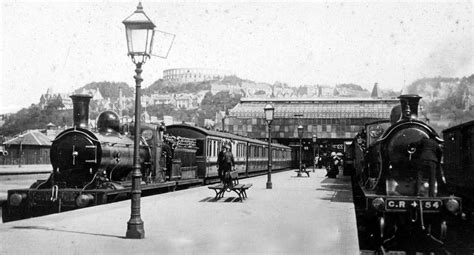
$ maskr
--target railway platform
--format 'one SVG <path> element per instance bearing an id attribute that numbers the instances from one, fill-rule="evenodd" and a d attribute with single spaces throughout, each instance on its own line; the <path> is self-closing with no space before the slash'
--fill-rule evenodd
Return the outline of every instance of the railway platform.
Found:
<path id="1" fill-rule="evenodd" d="M 192 254 L 359 254 L 356 220 L 349 177 L 325 178 L 326 170 L 318 169 L 307 178 L 297 177 L 295 171 L 285 171 L 272 174 L 273 189 L 266 189 L 267 175 L 243 179 L 241 183 L 253 183 L 252 188 L 247 191 L 248 197 L 242 203 L 236 194 L 228 193 L 221 199 L 215 200 L 213 191 L 204 186 L 141 198 L 141 217 L 144 221 L 145 239 L 125 239 L 125 234 L 130 216 L 130 200 L 47 216 L 0 224 L 0 254 Z"/>
<path id="2" fill-rule="evenodd" d="M 36 174 L 42 174 L 51 173 L 53 167 L 49 164 L 36 164 L 34 165 L 22 165 L 21 167 L 17 165 L 0 165 L 0 175 L 17 175 Z"/>

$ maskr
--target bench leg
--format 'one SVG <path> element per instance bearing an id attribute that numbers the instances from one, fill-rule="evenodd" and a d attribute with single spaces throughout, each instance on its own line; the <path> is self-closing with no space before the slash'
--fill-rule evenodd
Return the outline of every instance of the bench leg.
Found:
<path id="1" fill-rule="evenodd" d="M 219 193 L 215 188 L 214 190 L 216 194 L 215 195 L 215 200 L 217 200 L 219 195 Z"/>
<path id="2" fill-rule="evenodd" d="M 234 189 L 233 190 L 239 197 L 241 201 L 242 202 L 243 202 L 243 198 L 242 197 L 241 192 L 237 191 L 239 190 Z"/>
<path id="3" fill-rule="evenodd" d="M 242 189 L 242 192 L 245 198 L 248 198 L 246 192 L 246 190 L 244 189 Z"/>
<path id="4" fill-rule="evenodd" d="M 214 189 L 215 193 L 216 193 L 215 198 L 217 200 L 223 197 L 223 193 L 226 191 L 223 189 Z"/>
<path id="5" fill-rule="evenodd" d="M 221 198 L 223 198 L 225 191 L 225 189 L 221 189 L 219 192 L 219 197 L 218 195 L 219 200 Z"/>

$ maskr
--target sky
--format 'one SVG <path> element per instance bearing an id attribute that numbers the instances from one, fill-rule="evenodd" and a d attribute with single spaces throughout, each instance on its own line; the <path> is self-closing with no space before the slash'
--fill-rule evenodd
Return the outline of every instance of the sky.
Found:
<path id="1" fill-rule="evenodd" d="M 382 89 L 400 90 L 414 80 L 425 77 L 463 77 L 474 73 L 474 44 L 473 1 L 386 1 L 380 2 L 358 1 L 306 1 L 302 2 L 284 1 L 277 2 L 257 1 L 248 2 L 227 0 L 211 1 L 142 1 L 144 11 L 159 30 L 177 35 L 167 58 L 153 57 L 143 65 L 143 88 L 162 78 L 163 69 L 187 67 L 228 69 L 241 78 L 273 84 L 276 80 L 293 86 L 308 85 L 333 85 L 343 83 L 354 83 L 370 90 L 376 81 Z M 56 93 L 68 93 L 89 83 L 104 81 L 125 82 L 134 87 L 134 65 L 127 55 L 125 31 L 122 21 L 135 11 L 138 1 L 21 1 L 7 0 L 0 3 L 1 18 L 1 56 L 0 113 L 14 112 L 39 102 L 40 96 L 50 88 Z"/>

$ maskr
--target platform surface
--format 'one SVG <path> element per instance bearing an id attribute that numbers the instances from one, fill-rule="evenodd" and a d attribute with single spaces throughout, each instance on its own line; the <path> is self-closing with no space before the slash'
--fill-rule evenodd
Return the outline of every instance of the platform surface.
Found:
<path id="1" fill-rule="evenodd" d="M 273 189 L 266 189 L 267 176 L 260 176 L 241 180 L 241 183 L 254 183 L 248 191 L 248 198 L 241 203 L 236 194 L 227 192 L 221 200 L 214 200 L 214 192 L 206 186 L 141 198 L 141 217 L 144 221 L 145 239 L 124 239 L 130 214 L 130 200 L 126 201 L 47 216 L 0 224 L 0 254 L 359 254 L 356 221 L 349 178 L 326 179 L 324 170 L 318 169 L 308 177 L 296 177 L 295 171 L 288 171 L 272 174 Z"/>

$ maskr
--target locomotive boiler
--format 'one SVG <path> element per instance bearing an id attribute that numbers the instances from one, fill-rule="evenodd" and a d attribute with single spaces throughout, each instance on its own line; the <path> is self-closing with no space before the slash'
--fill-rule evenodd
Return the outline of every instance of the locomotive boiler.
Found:
<path id="1" fill-rule="evenodd" d="M 420 97 L 416 95 L 400 95 L 400 106 L 393 107 L 390 121 L 380 121 L 366 124 L 364 129 L 354 140 L 352 145 L 354 160 L 355 178 L 360 187 L 363 203 L 363 210 L 371 219 L 374 234 L 382 247 L 405 230 L 411 233 L 416 230 L 440 244 L 446 236 L 447 227 L 446 216 L 459 214 L 461 210 L 461 199 L 450 194 L 444 188 L 444 178 L 441 166 L 441 152 L 440 145 L 444 142 L 432 127 L 417 118 Z M 430 148 L 434 148 L 438 153 L 436 160 L 429 163 L 431 168 L 424 167 L 425 155 Z"/>

